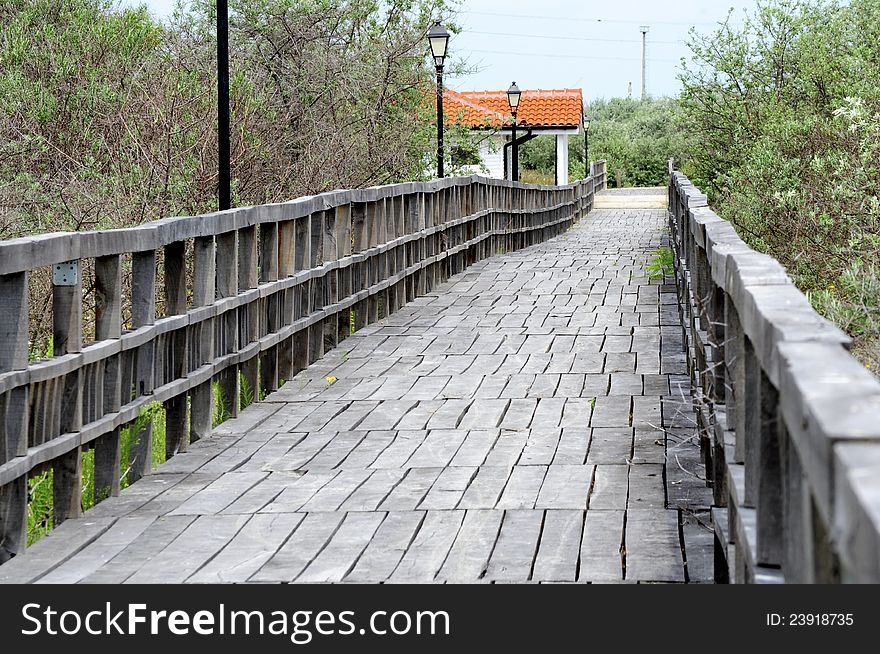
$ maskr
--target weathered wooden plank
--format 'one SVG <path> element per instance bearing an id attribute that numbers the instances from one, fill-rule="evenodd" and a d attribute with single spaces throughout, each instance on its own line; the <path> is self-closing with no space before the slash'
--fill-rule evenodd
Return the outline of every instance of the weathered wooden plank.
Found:
<path id="1" fill-rule="evenodd" d="M 496 506 L 500 509 L 533 509 L 548 468 L 545 464 L 536 466 L 514 466 L 506 486 Z"/>
<path id="2" fill-rule="evenodd" d="M 366 436 L 346 457 L 340 465 L 344 468 L 363 468 L 370 467 L 385 450 L 394 440 L 395 436 L 395 432 L 391 431 L 374 431 L 368 431 Z"/>
<path id="3" fill-rule="evenodd" d="M 261 481 L 268 475 L 264 472 L 231 472 L 221 476 L 215 481 L 173 510 L 170 515 L 201 515 L 218 513 L 231 504 L 243 493 Z"/>
<path id="4" fill-rule="evenodd" d="M 77 583 L 94 573 L 133 542 L 137 540 L 156 519 L 152 516 L 127 516 L 121 518 L 93 541 L 77 553 L 75 557 L 70 558 L 47 574 L 39 579 L 37 583 L 55 583 L 70 584 Z"/>
<path id="5" fill-rule="evenodd" d="M 222 264 L 216 267 L 216 294 L 218 298 L 227 298 L 235 296 L 239 293 L 238 231 L 230 231 L 216 235 L 216 250 L 215 259 Z M 234 365 L 227 368 L 217 376 L 220 390 L 220 399 L 227 414 L 231 417 L 237 417 L 239 410 L 239 381 L 238 366 Z M 219 325 L 215 332 L 217 336 L 217 354 L 228 354 L 238 351 L 240 346 L 239 339 L 237 310 L 228 312 L 219 318 Z"/>
<path id="6" fill-rule="evenodd" d="M 546 510 L 541 539 L 533 570 L 533 579 L 539 581 L 573 581 L 577 579 L 580 549 L 584 525 L 584 512 L 580 510 Z"/>
<path id="7" fill-rule="evenodd" d="M 334 511 L 368 479 L 373 471 L 369 470 L 341 470 L 331 481 L 319 490 L 300 508 L 304 511 Z"/>
<path id="8" fill-rule="evenodd" d="M 580 557 L 580 568 L 578 580 L 582 582 L 611 582 L 623 580 L 623 541 L 624 511 L 589 509 L 586 514 Z"/>
<path id="9" fill-rule="evenodd" d="M 629 488 L 627 508 L 632 509 L 662 509 L 666 507 L 666 495 L 663 466 L 654 464 L 639 464 L 629 466 Z"/>
<path id="10" fill-rule="evenodd" d="M 181 583 L 210 560 L 233 539 L 250 518 L 250 516 L 232 515 L 201 515 L 173 541 L 127 579 L 125 583 Z"/>
<path id="11" fill-rule="evenodd" d="M 659 509 L 628 509 L 626 516 L 626 580 L 684 582 L 684 569 L 681 546 L 679 539 L 678 512 Z"/>
<path id="12" fill-rule="evenodd" d="M 120 584 L 149 561 L 178 537 L 197 518 L 194 516 L 158 517 L 128 546 L 95 571 L 82 579 L 81 583 Z"/>
<path id="13" fill-rule="evenodd" d="M 11 584 L 32 583 L 72 557 L 78 552 L 90 544 L 114 524 L 115 518 L 97 518 L 86 521 L 73 520 L 64 522 L 37 543 L 29 548 L 26 555 L 18 556 L 0 566 L 0 583 Z"/>
<path id="14" fill-rule="evenodd" d="M 437 580 L 452 583 L 474 583 L 482 579 L 487 567 L 490 556 L 496 541 L 504 514 L 502 511 L 472 509 L 467 511 L 460 530 L 437 576 Z"/>
<path id="15" fill-rule="evenodd" d="M 549 466 L 535 504 L 535 508 L 560 509 L 586 509 L 595 467 L 587 465 L 566 465 L 560 464 Z"/>
<path id="16" fill-rule="evenodd" d="M 426 467 L 440 467 L 448 465 L 465 439 L 466 432 L 452 429 L 435 429 L 430 431 L 426 437 L 406 463 L 407 467 L 415 468 Z"/>
<path id="17" fill-rule="evenodd" d="M 341 581 L 353 567 L 358 558 L 369 543 L 385 516 L 382 512 L 356 512 L 347 514 L 343 522 L 325 547 L 295 581 L 306 583 L 335 582 Z"/>
<path id="18" fill-rule="evenodd" d="M 450 462 L 450 466 L 480 466 L 485 460 L 488 454 L 498 437 L 498 430 L 477 430 L 468 432 L 462 444 L 457 451 Z"/>
<path id="19" fill-rule="evenodd" d="M 187 583 L 240 583 L 245 581 L 271 558 L 304 518 L 304 514 L 294 513 L 255 514 L 221 551 L 210 561 L 187 579 Z"/>
<path id="20" fill-rule="evenodd" d="M 406 471 L 395 469 L 374 470 L 369 478 L 356 489 L 339 507 L 339 511 L 375 511 L 377 508 L 392 491 L 397 484 L 404 478 Z"/>
<path id="21" fill-rule="evenodd" d="M 418 507 L 425 510 L 433 510 L 455 509 L 477 472 L 477 467 L 447 467 L 442 472 Z"/>
<path id="22" fill-rule="evenodd" d="M 291 484 L 278 495 L 275 500 L 264 508 L 262 512 L 293 512 L 299 510 L 312 496 L 333 479 L 339 471 L 310 471 Z"/>
<path id="23" fill-rule="evenodd" d="M 489 561 L 485 577 L 487 580 L 524 582 L 531 578 L 532 568 L 539 542 L 544 512 L 531 510 L 507 510 L 505 514 L 494 550 Z"/>
<path id="24" fill-rule="evenodd" d="M 416 508 L 428 492 L 442 471 L 442 468 L 411 468 L 404 479 L 399 483 L 395 487 L 380 505 L 379 509 L 388 511 L 401 510 L 412 510 Z"/>
<path id="25" fill-rule="evenodd" d="M 462 524 L 465 512 L 458 510 L 453 511 L 428 511 L 415 538 L 389 580 L 393 583 L 403 583 L 432 582 L 442 566 Z"/>
<path id="26" fill-rule="evenodd" d="M 510 467 L 516 464 L 519 460 L 526 443 L 530 432 L 510 431 L 502 430 L 492 449 L 487 456 L 484 462 L 484 466 L 497 466 Z"/>
<path id="27" fill-rule="evenodd" d="M 629 466 L 625 465 L 596 465 L 593 485 L 589 501 L 589 508 L 599 510 L 624 510 L 627 506 Z"/>
<path id="28" fill-rule="evenodd" d="M 478 470 L 476 476 L 471 482 L 458 504 L 458 508 L 467 509 L 487 509 L 494 508 L 510 477 L 512 469 L 508 467 L 498 466 L 481 466 Z"/>
<path id="29" fill-rule="evenodd" d="M 284 544 L 259 570 L 250 577 L 250 581 L 263 582 L 291 582 L 302 572 L 323 548 L 341 524 L 345 514 L 338 512 L 321 512 L 307 515 Z"/>
<path id="30" fill-rule="evenodd" d="M 345 581 L 378 583 L 384 581 L 392 574 L 411 543 L 425 516 L 423 511 L 390 511 L 370 541 L 350 573 L 345 577 Z"/>
<path id="31" fill-rule="evenodd" d="M 269 505 L 287 488 L 295 483 L 298 478 L 280 473 L 272 473 L 242 494 L 233 502 L 222 510 L 221 513 L 230 513 L 251 514 L 260 512 Z"/>
<path id="32" fill-rule="evenodd" d="M 533 429 L 528 432 L 528 437 L 518 462 L 519 465 L 536 465 L 540 464 L 547 465 L 554 459 L 561 435 L 561 430 L 553 428 Z"/>

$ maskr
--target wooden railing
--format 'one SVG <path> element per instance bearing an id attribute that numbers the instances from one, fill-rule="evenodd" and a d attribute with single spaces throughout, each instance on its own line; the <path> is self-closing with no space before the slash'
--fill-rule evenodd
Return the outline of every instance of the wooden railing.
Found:
<path id="1" fill-rule="evenodd" d="M 792 283 L 783 267 L 771 257 L 753 251 L 738 236 L 732 226 L 707 207 L 707 198 L 683 175 L 670 169 L 669 216 L 675 251 L 675 273 L 704 457 L 717 508 L 713 510 L 716 532 L 716 580 L 753 583 L 806 582 L 880 582 L 880 383 L 848 353 L 849 338 L 814 311 L 808 300 Z"/>
<path id="2" fill-rule="evenodd" d="M 522 248 L 558 234 L 591 210 L 594 191 L 605 187 L 592 177 L 561 187 L 530 186 L 476 176 L 331 192 L 286 203 L 243 208 L 193 217 L 171 218 L 128 229 L 43 235 L 0 243 L 0 563 L 25 549 L 29 476 L 52 469 L 54 522 L 58 523 L 82 513 L 82 451 L 94 449 L 94 502 L 119 493 L 121 468 L 132 482 L 150 471 L 152 447 L 151 424 L 141 425 L 128 462 L 120 462 L 120 429 L 131 426 L 151 402 L 165 404 L 166 454 L 169 458 L 212 431 L 212 384 L 218 383 L 229 414 L 237 415 L 242 380 L 255 402 L 358 329 L 375 322 L 475 262 L 497 252 Z M 54 357 L 29 362 L 29 273 L 51 266 Z M 94 270 L 94 343 L 83 343 L 83 269 Z M 123 324 L 123 297 L 130 303 L 130 324 Z M 163 315 L 157 315 L 157 298 L 162 298 Z"/>

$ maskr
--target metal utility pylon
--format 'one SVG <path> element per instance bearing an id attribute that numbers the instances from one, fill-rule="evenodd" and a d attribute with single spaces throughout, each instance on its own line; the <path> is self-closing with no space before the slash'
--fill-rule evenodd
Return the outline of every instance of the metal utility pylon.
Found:
<path id="1" fill-rule="evenodd" d="M 642 35 L 642 52 L 641 87 L 641 100 L 645 100 L 647 95 L 646 88 L 646 37 L 649 30 L 649 26 L 640 26 L 640 31 Z"/>

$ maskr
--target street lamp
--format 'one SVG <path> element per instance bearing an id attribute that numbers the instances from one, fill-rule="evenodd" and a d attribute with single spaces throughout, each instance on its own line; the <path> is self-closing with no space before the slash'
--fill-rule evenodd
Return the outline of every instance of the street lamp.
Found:
<path id="1" fill-rule="evenodd" d="M 447 53 L 447 48 L 450 35 L 439 22 L 435 22 L 428 32 L 427 36 L 436 68 L 437 118 L 437 172 L 438 178 L 444 178 L 443 125 L 443 82 L 442 78 L 444 61 Z"/>
<path id="2" fill-rule="evenodd" d="M 231 208 L 230 135 L 229 79 L 228 38 L 228 0 L 217 0 L 216 10 L 217 38 L 218 96 L 218 207 L 220 211 Z"/>
<path id="3" fill-rule="evenodd" d="M 591 120 L 591 119 L 588 115 L 584 115 L 584 122 L 585 160 L 585 178 L 589 176 L 590 172 L 589 171 L 589 136 L 588 136 Z"/>
<path id="4" fill-rule="evenodd" d="M 512 160 L 511 164 L 512 172 L 512 181 L 518 181 L 519 177 L 518 172 L 518 148 L 516 140 L 517 112 L 522 93 L 518 86 L 513 82 L 507 92 L 507 96 L 513 119 L 512 134 Z"/>

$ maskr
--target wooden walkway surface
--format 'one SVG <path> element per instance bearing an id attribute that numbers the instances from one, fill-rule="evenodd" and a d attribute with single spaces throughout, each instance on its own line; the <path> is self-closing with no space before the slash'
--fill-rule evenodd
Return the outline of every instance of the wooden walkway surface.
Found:
<path id="1" fill-rule="evenodd" d="M 0 581 L 79 582 L 706 582 L 712 579 L 712 535 L 705 512 L 711 497 L 700 461 L 674 287 L 646 279 L 645 266 L 666 239 L 664 209 L 599 209 L 566 234 L 540 245 L 484 260 L 380 322 L 355 334 L 276 392 L 131 487 L 77 519 L 64 522 L 54 533 L 0 569 Z"/>

